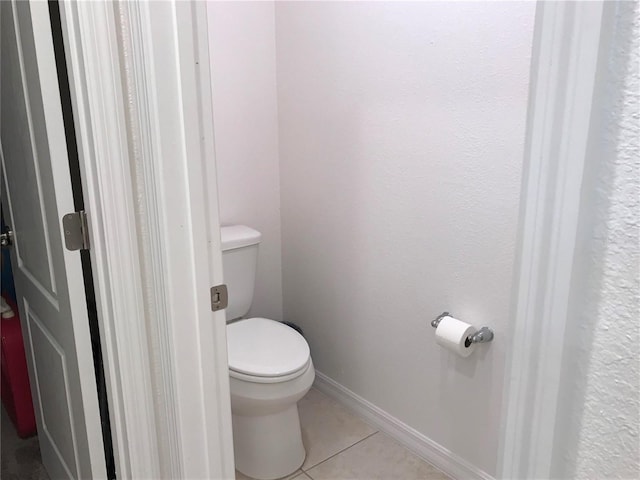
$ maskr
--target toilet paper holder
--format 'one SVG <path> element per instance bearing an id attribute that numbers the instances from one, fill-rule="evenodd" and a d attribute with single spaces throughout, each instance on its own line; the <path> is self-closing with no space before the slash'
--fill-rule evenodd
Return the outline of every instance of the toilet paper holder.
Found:
<path id="1" fill-rule="evenodd" d="M 494 339 L 494 334 L 492 330 L 485 326 L 476 331 L 474 334 L 467 338 L 467 342 L 472 343 L 485 343 L 490 342 Z M 431 321 L 431 327 L 437 328 L 443 317 L 450 316 L 454 317 L 448 312 L 444 312 Z"/>

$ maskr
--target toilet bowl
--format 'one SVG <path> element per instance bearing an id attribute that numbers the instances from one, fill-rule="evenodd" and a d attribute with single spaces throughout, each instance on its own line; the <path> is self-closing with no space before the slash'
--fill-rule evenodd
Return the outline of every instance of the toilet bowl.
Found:
<path id="1" fill-rule="evenodd" d="M 295 330 L 279 322 L 263 318 L 248 318 L 227 325 L 231 402 L 236 468 L 245 475 L 261 480 L 277 479 L 292 473 L 302 465 L 306 455 L 302 440 L 297 403 L 310 389 L 315 377 L 315 372 L 306 340 Z"/>

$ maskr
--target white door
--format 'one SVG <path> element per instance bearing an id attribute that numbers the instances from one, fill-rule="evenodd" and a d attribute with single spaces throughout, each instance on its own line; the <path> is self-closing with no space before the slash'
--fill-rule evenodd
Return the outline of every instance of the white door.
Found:
<path id="1" fill-rule="evenodd" d="M 1 157 L 5 180 L 3 200 L 5 219 L 13 231 L 12 263 L 25 344 L 43 463 L 51 478 L 106 478 L 105 462 L 84 286 L 79 252 L 68 251 L 64 246 L 60 220 L 64 214 L 74 211 L 68 160 L 47 2 L 14 1 L 0 1 L 1 44 L 0 107 Z"/>

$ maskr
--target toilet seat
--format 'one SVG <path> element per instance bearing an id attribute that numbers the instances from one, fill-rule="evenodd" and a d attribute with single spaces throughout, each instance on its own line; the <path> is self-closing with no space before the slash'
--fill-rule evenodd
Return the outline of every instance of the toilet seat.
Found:
<path id="1" fill-rule="evenodd" d="M 231 369 L 229 369 L 229 373 L 230 377 L 243 381 L 253 383 L 262 383 L 266 384 L 281 383 L 296 379 L 306 373 L 312 365 L 311 358 L 300 370 L 287 375 L 271 377 L 258 376 L 241 373 Z"/>
<path id="2" fill-rule="evenodd" d="M 230 375 L 238 379 L 260 383 L 272 383 L 281 382 L 295 378 L 301 375 L 310 367 L 310 354 L 309 347 L 304 337 L 290 327 L 274 320 L 256 317 L 237 321 L 227 326 L 227 338 Z"/>

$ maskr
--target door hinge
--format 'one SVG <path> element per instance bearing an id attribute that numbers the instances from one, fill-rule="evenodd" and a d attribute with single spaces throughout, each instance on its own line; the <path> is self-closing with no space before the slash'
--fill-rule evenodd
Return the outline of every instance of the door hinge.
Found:
<path id="1" fill-rule="evenodd" d="M 86 212 L 82 211 L 65 214 L 62 220 L 66 249 L 73 251 L 83 249 L 88 250 L 90 246 Z"/>
<path id="2" fill-rule="evenodd" d="M 13 245 L 13 232 L 10 228 L 6 227 L 5 226 L 6 230 L 1 234 L 0 235 L 0 244 L 2 248 L 14 246 Z"/>
<path id="3" fill-rule="evenodd" d="M 211 297 L 211 308 L 213 312 L 224 309 L 228 306 L 228 292 L 226 284 L 222 284 L 210 288 Z"/>

